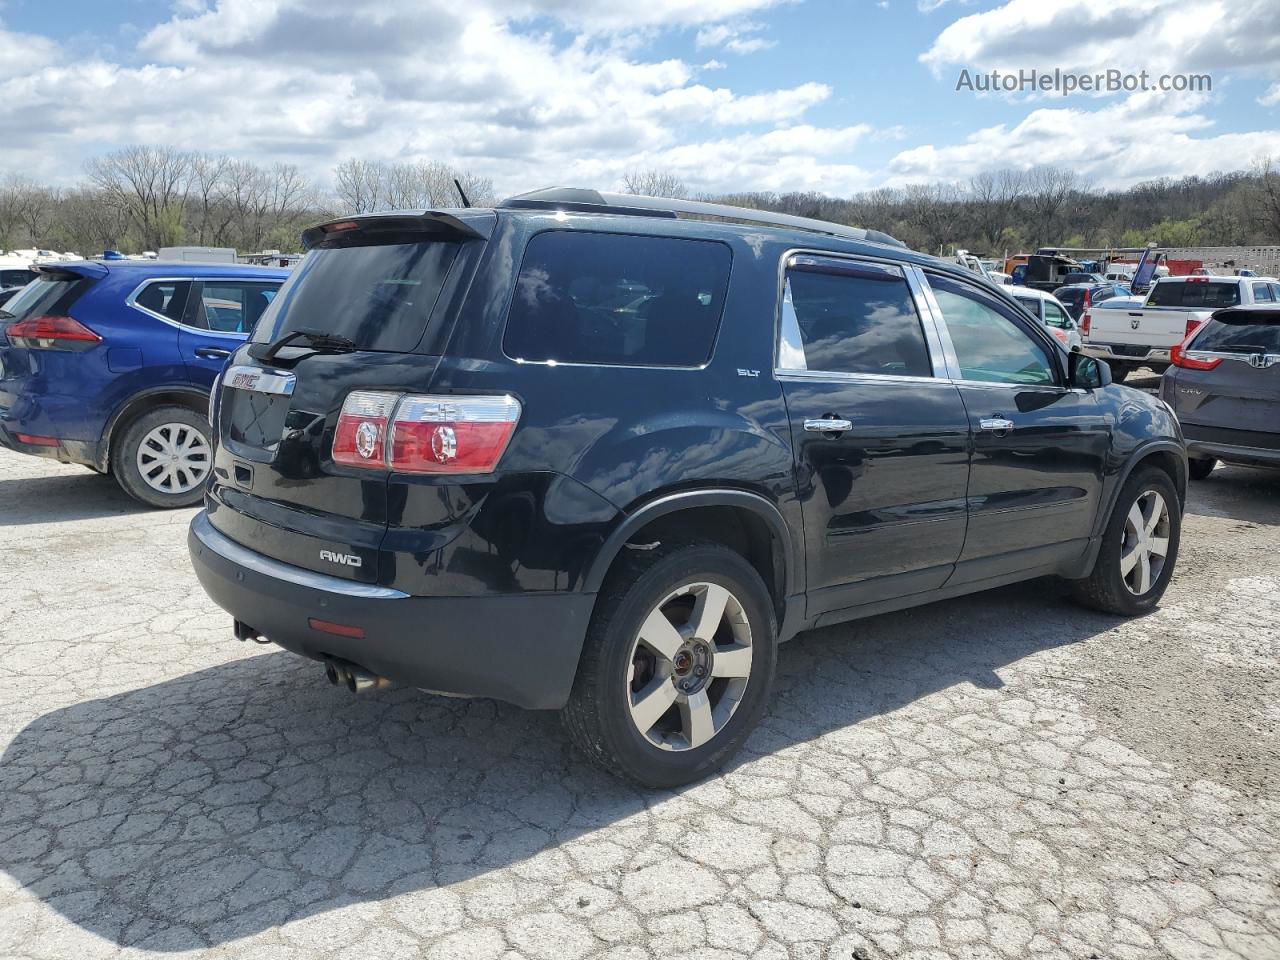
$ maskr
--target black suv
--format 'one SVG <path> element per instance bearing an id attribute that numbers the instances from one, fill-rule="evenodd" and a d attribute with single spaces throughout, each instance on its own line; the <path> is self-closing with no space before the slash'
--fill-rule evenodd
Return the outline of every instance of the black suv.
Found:
<path id="1" fill-rule="evenodd" d="M 1179 426 L 1161 400 L 1114 384 L 1103 362 L 1066 352 L 1000 288 L 872 231 L 724 206 L 556 189 L 515 197 L 494 208 L 379 214 L 335 220 L 305 232 L 307 254 L 225 370 L 211 410 L 217 442 L 206 508 L 190 525 L 190 551 L 203 588 L 234 617 L 238 638 L 264 638 L 323 663 L 330 680 L 361 690 L 394 680 L 438 692 L 499 698 L 528 708 L 561 709 L 572 738 L 595 760 L 646 785 L 676 785 L 708 774 L 735 752 L 767 707 L 779 643 L 803 630 L 1054 573 L 1073 580 L 1086 604 L 1128 616 L 1153 609 L 1175 567 L 1187 467 Z"/>

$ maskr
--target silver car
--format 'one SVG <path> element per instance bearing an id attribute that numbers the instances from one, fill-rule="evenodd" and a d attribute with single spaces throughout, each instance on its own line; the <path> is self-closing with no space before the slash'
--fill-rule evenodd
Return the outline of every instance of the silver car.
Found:
<path id="1" fill-rule="evenodd" d="M 1280 467 L 1280 305 L 1235 307 L 1219 310 L 1186 341 L 1172 350 L 1171 363 L 1162 378 L 1161 397 L 1174 409 L 1183 429 L 1190 461 L 1189 472 L 1193 479 L 1205 479 L 1219 460 L 1247 465 Z"/>

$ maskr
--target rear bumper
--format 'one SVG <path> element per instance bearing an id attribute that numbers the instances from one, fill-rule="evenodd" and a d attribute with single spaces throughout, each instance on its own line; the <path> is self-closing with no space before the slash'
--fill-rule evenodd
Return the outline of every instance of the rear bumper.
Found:
<path id="1" fill-rule="evenodd" d="M 96 470 L 102 470 L 101 444 L 95 442 L 61 439 L 54 445 L 25 443 L 18 439 L 18 433 L 36 435 L 36 431 L 18 430 L 0 421 L 0 446 L 13 451 L 55 460 L 59 462 L 86 466 Z"/>
<path id="2" fill-rule="evenodd" d="M 1170 348 L 1150 348 L 1140 347 L 1136 348 L 1132 345 L 1116 345 L 1103 342 L 1090 341 L 1082 344 L 1082 353 L 1104 360 L 1139 364 L 1156 363 L 1166 365 L 1170 364 Z"/>
<path id="3" fill-rule="evenodd" d="M 558 709 L 568 699 L 595 596 L 587 593 L 523 594 L 464 597 L 411 596 L 391 588 L 355 583 L 285 564 L 250 550 L 216 531 L 202 511 L 192 521 L 187 542 L 197 577 L 211 599 L 235 618 L 289 651 L 314 659 L 339 658 L 396 681 L 438 692 L 501 699 L 529 709 Z M 309 617 L 361 628 L 365 636 L 357 639 L 320 632 L 308 625 Z"/>

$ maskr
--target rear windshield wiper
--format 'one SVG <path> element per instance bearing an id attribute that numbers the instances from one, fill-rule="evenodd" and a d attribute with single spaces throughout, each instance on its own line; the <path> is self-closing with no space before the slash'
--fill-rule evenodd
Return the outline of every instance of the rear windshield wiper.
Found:
<path id="1" fill-rule="evenodd" d="M 272 360 L 281 349 L 297 341 L 302 341 L 315 352 L 332 353 L 341 353 L 354 352 L 357 348 L 355 342 L 341 335 L 303 329 L 298 329 L 284 335 L 269 344 L 256 343 L 250 346 L 248 352 L 251 357 L 264 362 Z"/>

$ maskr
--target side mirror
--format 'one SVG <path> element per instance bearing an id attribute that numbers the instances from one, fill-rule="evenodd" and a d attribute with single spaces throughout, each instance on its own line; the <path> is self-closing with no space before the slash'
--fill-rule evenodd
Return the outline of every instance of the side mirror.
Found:
<path id="1" fill-rule="evenodd" d="M 1100 359 L 1078 352 L 1071 352 L 1068 357 L 1068 377 L 1070 386 L 1088 390 L 1096 389 L 1110 385 L 1113 381 L 1109 365 Z"/>

